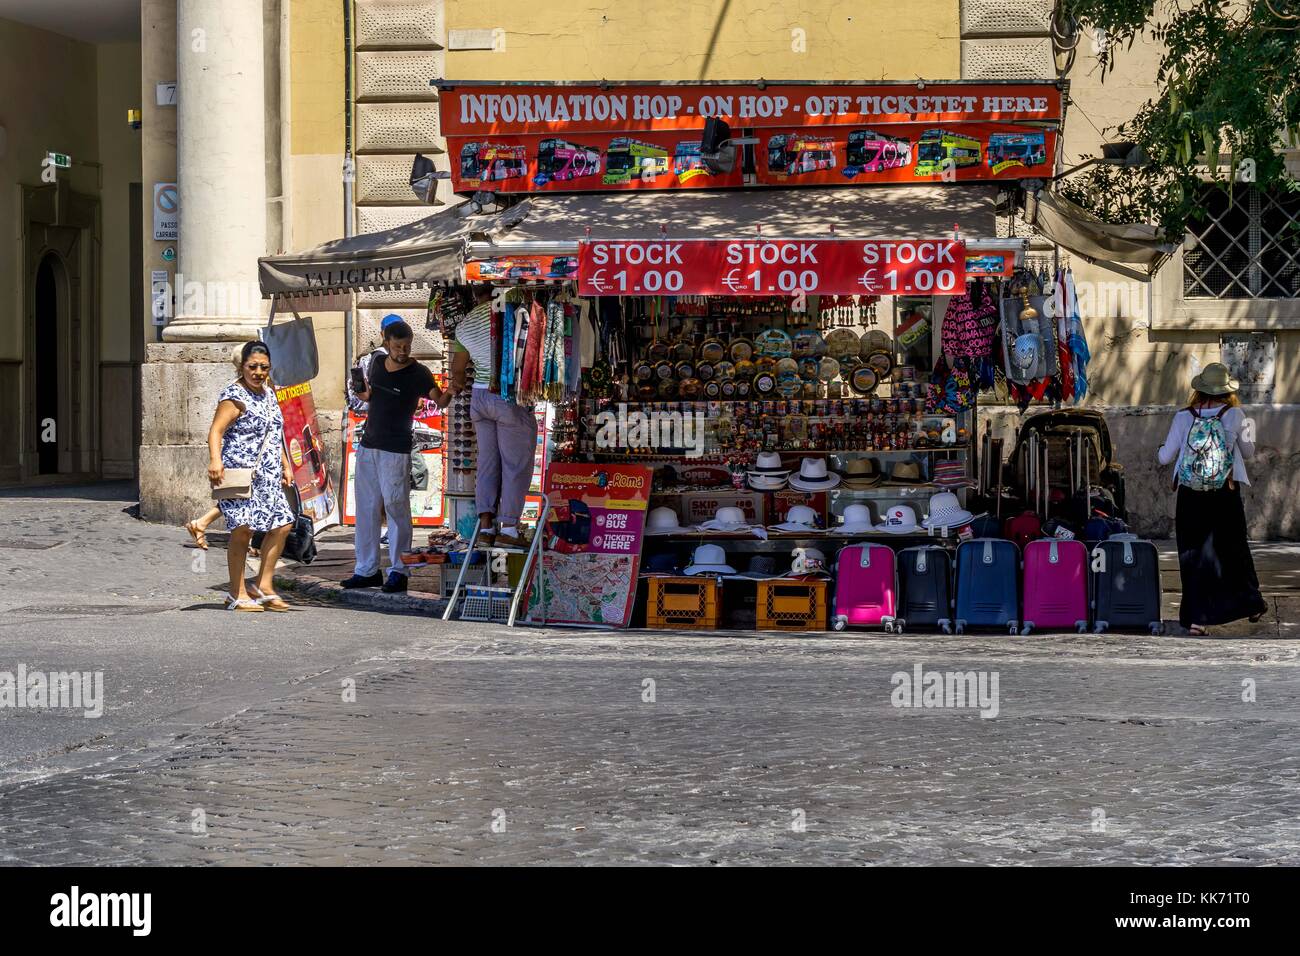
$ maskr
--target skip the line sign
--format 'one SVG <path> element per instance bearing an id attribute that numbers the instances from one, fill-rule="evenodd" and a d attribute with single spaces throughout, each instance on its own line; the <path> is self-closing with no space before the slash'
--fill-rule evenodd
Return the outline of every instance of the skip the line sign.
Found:
<path id="1" fill-rule="evenodd" d="M 950 295 L 962 291 L 965 281 L 964 243 L 951 239 L 754 239 L 722 240 L 590 240 L 580 243 L 578 277 L 580 295 L 688 295 L 873 294 L 878 295 L 923 294 Z"/>

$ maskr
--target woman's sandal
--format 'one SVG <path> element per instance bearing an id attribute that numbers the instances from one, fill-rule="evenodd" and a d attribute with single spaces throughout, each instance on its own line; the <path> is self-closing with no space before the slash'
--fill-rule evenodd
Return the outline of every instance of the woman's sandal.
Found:
<path id="1" fill-rule="evenodd" d="M 291 606 L 277 594 L 265 594 L 253 584 L 246 584 L 247 589 L 252 599 L 267 610 L 281 612 L 291 610 Z"/>
<path id="2" fill-rule="evenodd" d="M 250 598 L 245 599 L 233 600 L 227 603 L 226 609 L 230 611 L 245 612 L 262 612 L 266 609 L 260 603 Z"/>
<path id="3" fill-rule="evenodd" d="M 196 547 L 202 550 L 208 550 L 208 546 L 205 531 L 199 528 L 197 524 L 194 520 L 190 520 L 183 526 L 190 535 L 194 541 Z"/>

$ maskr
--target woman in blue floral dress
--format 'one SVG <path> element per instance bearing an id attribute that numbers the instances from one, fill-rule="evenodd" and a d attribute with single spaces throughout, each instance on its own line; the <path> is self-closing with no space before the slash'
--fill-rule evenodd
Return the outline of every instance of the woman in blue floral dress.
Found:
<path id="1" fill-rule="evenodd" d="M 221 391 L 208 439 L 210 458 L 208 476 L 214 486 L 222 480 L 225 468 L 254 468 L 250 497 L 246 499 L 224 499 L 217 503 L 231 533 L 228 548 L 229 589 L 227 608 L 238 611 L 289 610 L 289 605 L 273 590 L 273 573 L 294 519 L 284 492 L 293 474 L 284 451 L 282 414 L 270 383 L 271 360 L 268 348 L 263 342 L 249 342 L 243 346 L 239 365 L 240 377 Z M 263 532 L 259 569 L 255 584 L 247 587 L 244 576 L 247 553 L 254 532 Z"/>

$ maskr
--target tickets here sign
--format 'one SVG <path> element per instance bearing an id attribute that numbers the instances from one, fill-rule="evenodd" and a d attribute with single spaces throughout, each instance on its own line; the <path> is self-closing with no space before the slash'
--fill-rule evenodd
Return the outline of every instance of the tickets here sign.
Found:
<path id="1" fill-rule="evenodd" d="M 965 258 L 963 242 L 951 239 L 754 239 L 720 240 L 590 240 L 580 243 L 578 273 L 580 295 L 690 294 L 694 295 L 853 294 L 895 295 L 906 294 L 955 295 L 965 287 Z"/>

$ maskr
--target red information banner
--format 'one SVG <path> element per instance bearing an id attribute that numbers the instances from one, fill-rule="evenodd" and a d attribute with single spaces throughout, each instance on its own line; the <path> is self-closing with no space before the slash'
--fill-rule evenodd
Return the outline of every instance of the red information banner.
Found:
<path id="1" fill-rule="evenodd" d="M 646 466 L 560 463 L 548 466 L 544 485 L 554 507 L 540 532 L 546 536 L 540 577 L 535 571 L 526 604 L 530 621 L 626 627 L 631 617 L 653 471 Z"/>
<path id="2" fill-rule="evenodd" d="M 956 294 L 965 287 L 965 244 L 954 239 L 769 239 L 737 240 L 590 240 L 579 244 L 578 282 L 580 295 L 668 295 L 877 294 Z"/>
<path id="3" fill-rule="evenodd" d="M 276 389 L 276 396 L 283 418 L 286 449 L 292 468 L 293 479 L 303 511 L 312 517 L 316 532 L 339 521 L 338 502 L 329 477 L 329 466 L 320 432 L 310 382 L 305 382 L 298 385 Z"/>
<path id="4" fill-rule="evenodd" d="M 509 84 L 445 83 L 440 92 L 440 124 L 444 136 L 485 136 L 491 134 L 541 135 L 576 132 L 618 132 L 702 129 L 706 118 L 716 116 L 736 128 L 985 122 L 1058 122 L 1062 116 L 1062 92 L 1054 81 L 1028 81 L 1004 84 L 951 82 L 926 84 L 923 90 L 912 84 L 871 84 L 765 83 L 762 89 L 750 84 Z"/>

